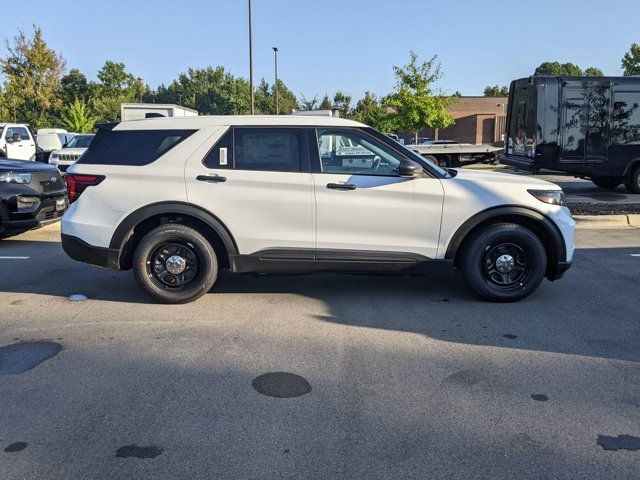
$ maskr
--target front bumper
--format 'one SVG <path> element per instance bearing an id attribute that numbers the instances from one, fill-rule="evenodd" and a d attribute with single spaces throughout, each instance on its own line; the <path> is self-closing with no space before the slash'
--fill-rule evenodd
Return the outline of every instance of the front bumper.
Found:
<path id="1" fill-rule="evenodd" d="M 63 249 L 68 256 L 74 260 L 94 265 L 100 267 L 115 270 L 119 270 L 119 250 L 93 246 L 74 236 L 62 234 L 61 239 Z"/>
<path id="2" fill-rule="evenodd" d="M 3 200 L 2 218 L 0 220 L 0 231 L 8 232 L 13 234 L 26 231 L 60 221 L 68 206 L 67 190 L 45 195 L 35 195 L 31 194 L 13 197 Z M 21 197 L 31 199 L 32 206 L 21 206 Z"/>

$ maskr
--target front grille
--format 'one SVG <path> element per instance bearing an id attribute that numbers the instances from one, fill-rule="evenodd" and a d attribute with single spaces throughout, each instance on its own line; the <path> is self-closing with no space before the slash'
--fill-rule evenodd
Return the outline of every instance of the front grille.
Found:
<path id="1" fill-rule="evenodd" d="M 32 178 L 31 182 L 29 185 L 32 189 L 39 193 L 45 193 L 64 190 L 66 188 L 65 183 L 57 169 L 47 171 L 31 172 Z"/>
<path id="2" fill-rule="evenodd" d="M 73 162 L 77 161 L 80 157 L 82 155 L 76 154 L 58 154 L 57 157 L 60 161 L 66 161 Z"/>

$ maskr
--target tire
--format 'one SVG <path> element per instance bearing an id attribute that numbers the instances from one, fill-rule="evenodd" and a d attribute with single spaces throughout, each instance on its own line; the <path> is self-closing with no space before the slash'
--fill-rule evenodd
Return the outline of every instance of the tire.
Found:
<path id="1" fill-rule="evenodd" d="M 467 283 L 471 289 L 486 300 L 497 302 L 511 302 L 520 300 L 528 296 L 536 290 L 545 276 L 547 264 L 547 255 L 541 240 L 529 229 L 518 224 L 502 223 L 489 225 L 474 233 L 469 240 L 464 242 L 460 268 Z M 507 273 L 503 272 L 510 267 L 513 269 Z M 510 265 L 509 258 L 514 261 Z"/>
<path id="2" fill-rule="evenodd" d="M 622 183 L 621 179 L 617 177 L 612 177 L 604 176 L 602 177 L 592 177 L 591 179 L 593 183 L 597 186 L 601 188 L 608 189 L 614 189 L 618 187 Z"/>
<path id="3" fill-rule="evenodd" d="M 634 168 L 630 175 L 625 182 L 625 187 L 629 193 L 640 194 L 640 165 Z"/>
<path id="4" fill-rule="evenodd" d="M 436 157 L 432 155 L 425 155 L 423 158 L 429 162 L 437 166 L 439 166 L 439 163 Z"/>
<path id="5" fill-rule="evenodd" d="M 217 256 L 212 246 L 203 235 L 193 228 L 179 224 L 165 224 L 156 228 L 144 236 L 135 249 L 133 260 L 133 269 L 135 277 L 141 289 L 150 296 L 160 302 L 170 304 L 179 304 L 191 302 L 202 296 L 212 288 L 217 278 L 218 270 Z"/>

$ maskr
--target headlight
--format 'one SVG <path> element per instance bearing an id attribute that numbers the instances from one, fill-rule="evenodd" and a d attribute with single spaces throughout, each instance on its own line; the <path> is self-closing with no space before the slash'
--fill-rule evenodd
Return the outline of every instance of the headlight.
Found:
<path id="1" fill-rule="evenodd" d="M 31 183 L 32 176 L 31 173 L 23 173 L 7 172 L 5 173 L 0 173 L 0 183 L 14 183 L 27 184 Z"/>
<path id="2" fill-rule="evenodd" d="M 564 192 L 561 190 L 528 190 L 528 192 L 542 202 L 553 205 L 565 206 L 566 204 Z"/>

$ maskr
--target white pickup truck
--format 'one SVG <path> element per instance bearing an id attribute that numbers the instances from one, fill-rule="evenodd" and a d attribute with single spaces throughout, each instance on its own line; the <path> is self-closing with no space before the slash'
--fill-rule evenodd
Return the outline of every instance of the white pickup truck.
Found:
<path id="1" fill-rule="evenodd" d="M 35 161 L 36 147 L 36 143 L 33 135 L 27 124 L 9 123 L 0 123 L 0 157 L 9 158 L 19 160 L 26 160 Z"/>

